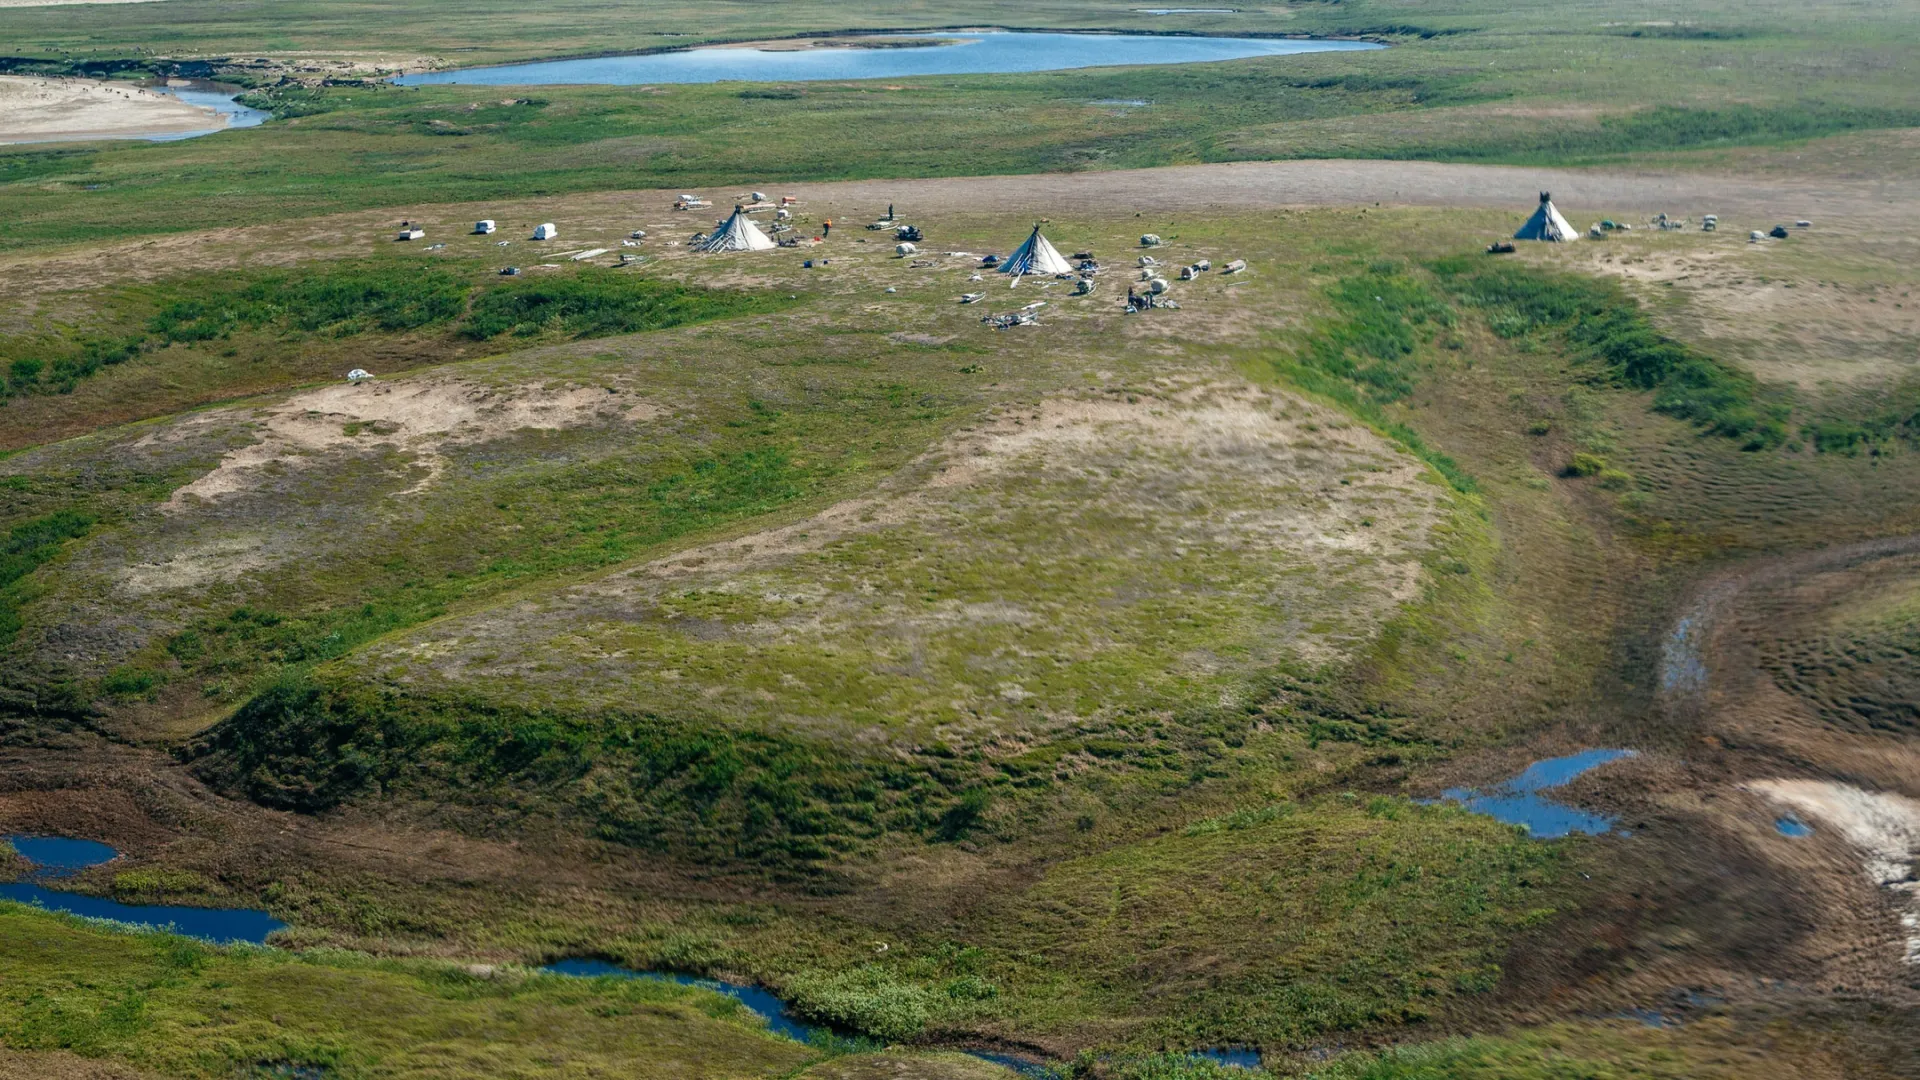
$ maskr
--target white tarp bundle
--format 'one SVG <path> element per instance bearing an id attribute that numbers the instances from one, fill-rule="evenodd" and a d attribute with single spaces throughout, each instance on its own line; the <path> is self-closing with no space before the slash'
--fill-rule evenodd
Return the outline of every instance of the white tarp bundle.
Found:
<path id="1" fill-rule="evenodd" d="M 1539 204 L 1535 212 L 1513 237 L 1518 240 L 1533 240 L 1561 242 L 1579 240 L 1579 234 L 1558 211 L 1551 201 L 1550 193 L 1542 191 Z"/>
<path id="2" fill-rule="evenodd" d="M 1073 273 L 1073 267 L 1041 233 L 1037 224 L 1028 239 L 1004 260 L 998 267 L 1000 273 L 1018 275 L 1046 275 Z"/>
<path id="3" fill-rule="evenodd" d="M 740 207 L 736 207 L 734 213 L 705 238 L 691 245 L 694 250 L 703 252 L 754 251 L 775 249 L 777 245 L 745 216 Z"/>

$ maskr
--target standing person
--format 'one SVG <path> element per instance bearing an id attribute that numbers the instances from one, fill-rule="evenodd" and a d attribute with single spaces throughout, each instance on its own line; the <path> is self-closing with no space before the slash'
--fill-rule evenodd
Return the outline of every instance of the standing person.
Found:
<path id="1" fill-rule="evenodd" d="M 894 204 L 889 204 L 887 215 L 887 220 L 891 221 L 895 218 L 894 208 Z"/>
<path id="2" fill-rule="evenodd" d="M 830 219 L 826 219 L 823 223 L 823 239 L 830 237 L 832 224 Z"/>

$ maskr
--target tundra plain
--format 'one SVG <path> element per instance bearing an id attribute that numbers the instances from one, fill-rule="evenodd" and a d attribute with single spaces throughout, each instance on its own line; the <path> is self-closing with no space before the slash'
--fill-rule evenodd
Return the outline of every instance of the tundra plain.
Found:
<path id="1" fill-rule="evenodd" d="M 1900 1077 L 1920 1074 L 1914 931 L 1916 668 L 1915 133 L 1899 107 L 1913 20 L 1898 8 L 1703 8 L 1687 21 L 1619 3 L 1506 11 L 1300 4 L 1183 18 L 1050 5 L 1015 25 L 1366 33 L 1385 52 L 860 86 L 394 89 L 348 69 L 374 47 L 451 64 L 576 53 L 589 15 L 466 7 L 443 55 L 415 46 L 427 9 L 399 4 L 349 31 L 326 2 L 273 9 L 327 46 L 269 27 L 263 9 L 171 1 L 128 8 L 0 11 L 49 66 L 170 55 L 252 84 L 274 122 L 177 144 L 15 147 L 0 156 L 8 219 L 0 440 L 0 832 L 98 838 L 122 854 L 58 887 L 131 901 L 264 907 L 289 924 L 270 948 L 218 947 L 0 903 L 0 1076 L 675 1076 L 989 1079 L 1010 1055 L 1072 1077 L 1215 1080 L 1244 1074 L 1194 1051 L 1248 1047 L 1274 1077 Z M 954 26 L 994 14 L 650 7 L 602 47 L 814 32 Z M 1550 842 L 1438 798 L 1594 746 L 1637 751 L 1550 794 L 1615 826 Z M 724 204 L 755 188 L 792 194 L 801 249 L 696 256 L 683 244 L 711 215 L 668 208 L 681 183 Z M 567 956 L 759 983 L 835 1033 L 804 1045 L 768 1032 L 730 997 L 668 983 L 541 974 Z M 1100 261 L 1093 294 L 980 268 L 1039 224 L 1060 249 Z M 1487 256 L 1548 187 L 1574 223 L 1630 222 L 1603 238 Z M 1178 308 L 1123 312 L 1139 257 L 1216 267 L 1170 289 Z M 928 238 L 905 258 L 871 222 L 890 205 Z M 999 332 L 979 319 L 1031 305 L 1037 322 Z"/>

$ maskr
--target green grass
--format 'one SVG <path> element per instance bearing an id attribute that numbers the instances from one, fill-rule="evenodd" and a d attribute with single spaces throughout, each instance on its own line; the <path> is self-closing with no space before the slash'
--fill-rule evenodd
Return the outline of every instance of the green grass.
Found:
<path id="1" fill-rule="evenodd" d="M 1679 478 L 1670 512 L 1682 527 L 1716 527 L 1740 489 L 1792 469 L 1821 489 L 1872 481 L 1861 499 L 1796 500 L 1804 522 L 1879 520 L 1905 489 L 1897 457 L 1873 474 L 1864 456 L 1752 453 L 1647 406 L 1657 393 L 1616 376 L 1603 334 L 1582 352 L 1551 288 L 1493 305 L 1431 264 L 1493 218 L 1393 210 L 1288 214 L 1284 231 L 1180 220 L 1175 251 L 1214 254 L 1225 236 L 1260 270 L 1234 289 L 1181 285 L 1187 314 L 1278 312 L 1293 328 L 1265 341 L 1227 317 L 1203 332 L 1066 311 L 1025 336 L 984 334 L 937 283 L 877 255 L 839 257 L 818 295 L 857 299 L 633 338 L 567 341 L 568 298 L 511 311 L 503 335 L 544 307 L 539 348 L 436 373 L 487 389 L 613 386 L 660 408 L 644 425 L 613 419 L 450 447 L 433 487 L 395 499 L 417 474 L 400 455 L 357 450 L 270 475 L 204 514 L 127 514 L 253 437 L 222 411 L 30 450 L 10 460 L 9 521 L 101 505 L 99 530 L 39 572 L 20 667 L 52 679 L 63 631 L 108 597 L 115 630 L 83 682 L 110 728 L 168 740 L 238 706 L 186 755 L 223 787 L 284 809 L 323 810 L 322 830 L 402 813 L 410 826 L 464 829 L 472 843 L 555 835 L 582 853 L 563 880 L 421 863 L 420 880 L 342 847 L 339 859 L 246 858 L 183 843 L 140 854 L 116 893 L 259 899 L 295 923 L 298 941 L 538 959 L 580 953 L 760 979 L 821 1016 L 888 1037 L 972 1036 L 1136 1053 L 1223 1043 L 1357 1045 L 1471 1024 L 1515 1002 L 1501 982 L 1514 949 L 1546 949 L 1639 881 L 1618 881 L 1611 840 L 1541 846 L 1484 819 L 1383 794 L 1427 783 L 1436 758 L 1541 732 L 1591 695 L 1620 623 L 1622 564 L 1672 566 L 1662 550 L 1592 537 L 1622 522 L 1608 501 L 1576 498 L 1541 453 L 1546 435 L 1646 476 Z M 979 455 L 925 456 L 989 417 L 1035 443 L 1062 429 L 1034 414 L 1048 398 L 1133 406 L 1116 429 L 1193 429 L 1160 379 L 1231 380 L 1286 356 L 1285 376 L 1342 408 L 1272 398 L 1301 434 L 1277 460 L 1322 462 L 1285 491 L 1245 481 L 1238 460 L 1121 441 L 1106 454 L 1023 457 L 991 484 L 926 486 Z M 1362 587 L 1302 606 L 1298 583 L 1333 584 L 1334 556 L 1296 551 L 1385 529 L 1414 492 L 1440 500 L 1433 543 L 1383 626 L 1340 623 L 1371 595 Z M 1625 1052 L 1503 1039 L 1378 1065 L 1466 1076 L 1622 1065 Z M 264 530 L 325 543 L 196 584 L 136 596 L 116 591 L 119 571 L 164 564 Z M 1384 470 L 1418 471 L 1401 453 L 1339 458 L 1352 418 L 1447 454 L 1471 494 L 1373 485 Z M 1355 496 L 1352 516 L 1253 551 L 1192 528 L 1330 496 Z M 602 573 L 723 538 L 744 539 L 667 580 Z M 1110 245 L 1159 221 L 1052 224 L 1075 244 Z M 1317 664 L 1263 650 L 1298 633 L 1342 643 L 1342 661 Z M 849 535 L 768 533 L 851 499 Z M 1684 483 L 1701 475 L 1731 483 L 1695 503 Z M 15 707 L 7 720 L 34 736 L 53 725 Z M 1646 933 L 1607 923 L 1637 950 Z"/>
<path id="2" fill-rule="evenodd" d="M 1553 918 L 1564 848 L 1532 842 L 1517 830 L 1459 811 L 1418 806 L 1400 799 L 1344 796 L 1280 805 L 1237 828 L 1189 830 L 1054 864 L 1034 887 L 982 909 L 975 932 L 1006 954 L 1026 958 L 1007 973 L 986 969 L 1008 1001 L 980 1008 L 1031 1011 L 1038 1026 L 1076 1011 L 1143 1018 L 1131 1043 L 1170 1049 L 1239 1044 L 1282 1046 L 1350 1031 L 1418 1024 L 1498 983 L 1506 945 L 1517 931 Z M 1047 989 L 1041 994 L 1020 985 L 1037 977 Z"/>
<path id="3" fill-rule="evenodd" d="M 1658 331 L 1617 285 L 1582 276 L 1549 273 L 1511 265 L 1490 265 L 1483 259 L 1465 256 L 1434 263 L 1434 270 L 1459 302 L 1484 311 L 1491 329 L 1502 337 L 1515 338 L 1545 330 L 1563 334 L 1576 364 L 1583 362 L 1595 370 L 1592 376 L 1640 391 L 1651 391 L 1654 410 L 1690 423 L 1706 433 L 1735 439 L 1750 451 L 1778 447 L 1788 439 L 1790 406 L 1780 391 L 1762 386 L 1754 376 L 1709 358 L 1697 350 Z"/>
<path id="4" fill-rule="evenodd" d="M 538 282 L 516 283 L 480 291 L 458 333 L 482 341 L 510 333 L 523 339 L 551 333 L 574 339 L 643 332 L 718 318 L 773 311 L 786 305 L 769 294 L 748 295 L 649 280 L 640 277 L 583 275 Z"/>
<path id="5" fill-rule="evenodd" d="M 0 646 L 10 643 L 22 626 L 18 608 L 21 598 L 19 590 L 21 581 L 39 567 L 59 554 L 66 542 L 86 535 L 95 523 L 92 517 L 70 510 L 62 510 L 12 526 L 0 548 Z"/>
<path id="6" fill-rule="evenodd" d="M 89 1058 L 112 1058 L 172 1077 L 224 1080 L 252 1069 L 313 1069 L 340 1080 L 461 1075 L 572 1076 L 584 1069 L 631 1075 L 671 1067 L 677 1075 L 705 1077 L 779 1076 L 820 1058 L 821 1052 L 766 1033 L 759 1020 L 732 998 L 652 980 L 577 979 L 509 970 L 488 978 L 447 962 L 378 960 L 343 952 L 288 953 L 270 949 L 215 948 L 160 933 L 125 932 L 0 901 L 0 954 L 5 956 L 6 979 L 0 986 L 0 1047 L 17 1051 L 64 1050 Z M 484 1046 L 469 1041 L 476 1030 L 486 1032 Z"/>
<path id="7" fill-rule="evenodd" d="M 1473 493 L 1477 483 L 1453 458 L 1429 445 L 1411 425 L 1389 416 L 1386 407 L 1402 400 L 1413 390 L 1421 368 L 1416 353 L 1454 322 L 1454 312 L 1400 263 L 1379 260 L 1360 273 L 1342 278 L 1325 290 L 1334 312 L 1288 346 L 1268 353 L 1268 362 L 1279 377 L 1307 392 L 1335 402 L 1427 462 L 1459 493 Z"/>
<path id="8" fill-rule="evenodd" d="M 64 309 L 40 316 L 40 328 L 0 338 L 0 399 L 25 394 L 72 394 L 83 380 L 173 346 L 210 352 L 263 338 L 282 347 L 311 338 L 330 341 L 361 336 L 448 336 L 483 342 L 498 337 L 572 339 L 634 333 L 721 318 L 779 310 L 789 302 L 769 294 L 696 287 L 595 267 L 536 282 L 505 280 L 474 267 L 472 259 L 418 262 L 414 260 L 350 260 L 289 272 L 202 274 L 114 290 L 77 317 L 63 318 Z"/>

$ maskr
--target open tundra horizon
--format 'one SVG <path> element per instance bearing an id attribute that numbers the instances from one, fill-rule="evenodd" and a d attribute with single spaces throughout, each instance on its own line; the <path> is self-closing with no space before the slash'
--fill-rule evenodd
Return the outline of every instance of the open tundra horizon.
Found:
<path id="1" fill-rule="evenodd" d="M 680 1080 L 1098 1080 L 1920 1077 L 1920 67 L 1920 5 L 1356 0 L 1230 8 L 916 4 L 247 0 L 21 4 L 0 13 L 0 851 L 0 1079 L 640 1077 Z"/>

